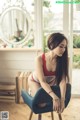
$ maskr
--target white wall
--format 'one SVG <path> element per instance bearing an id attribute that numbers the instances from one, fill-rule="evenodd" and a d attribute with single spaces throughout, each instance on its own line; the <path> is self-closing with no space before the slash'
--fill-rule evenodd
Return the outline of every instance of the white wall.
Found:
<path id="1" fill-rule="evenodd" d="M 34 70 L 35 64 L 34 65 L 35 58 L 39 52 L 40 51 L 34 50 L 23 50 L 25 49 L 21 50 L 17 50 L 11 49 L 13 50 L 0 50 L 0 82 L 15 82 L 15 77 L 18 71 L 32 71 Z"/>

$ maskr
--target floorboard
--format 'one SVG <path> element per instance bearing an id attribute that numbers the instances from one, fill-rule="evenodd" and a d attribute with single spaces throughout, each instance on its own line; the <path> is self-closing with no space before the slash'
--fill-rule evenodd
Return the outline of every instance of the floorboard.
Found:
<path id="1" fill-rule="evenodd" d="M 9 111 L 9 120 L 28 120 L 30 112 L 30 109 L 27 105 L 23 104 L 10 103 L 6 102 L 0 102 L 0 112 L 3 111 Z M 68 106 L 64 111 L 62 114 L 62 116 L 63 120 L 80 120 L 80 99 L 78 98 L 72 98 Z M 52 114 L 49 113 L 45 113 L 47 114 L 43 114 L 42 117 L 43 119 L 41 120 L 51 120 L 51 116 L 50 115 Z M 54 114 L 55 120 L 58 120 L 58 117 L 56 112 L 54 112 Z M 32 120 L 37 120 L 37 115 L 34 114 Z"/>

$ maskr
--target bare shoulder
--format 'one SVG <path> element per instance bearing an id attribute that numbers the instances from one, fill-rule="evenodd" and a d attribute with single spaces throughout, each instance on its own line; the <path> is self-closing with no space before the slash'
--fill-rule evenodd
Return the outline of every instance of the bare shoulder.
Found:
<path id="1" fill-rule="evenodd" d="M 37 62 L 41 64 L 42 64 L 42 55 L 43 54 L 39 55 L 35 58 L 35 62 Z"/>

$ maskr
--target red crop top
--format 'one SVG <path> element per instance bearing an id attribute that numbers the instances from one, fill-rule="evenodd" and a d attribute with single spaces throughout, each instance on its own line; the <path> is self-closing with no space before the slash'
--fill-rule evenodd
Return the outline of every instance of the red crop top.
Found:
<path id="1" fill-rule="evenodd" d="M 50 71 L 47 70 L 46 65 L 45 54 L 43 52 L 42 56 L 43 66 L 43 71 L 45 76 L 51 76 L 55 75 L 55 70 L 54 72 Z"/>

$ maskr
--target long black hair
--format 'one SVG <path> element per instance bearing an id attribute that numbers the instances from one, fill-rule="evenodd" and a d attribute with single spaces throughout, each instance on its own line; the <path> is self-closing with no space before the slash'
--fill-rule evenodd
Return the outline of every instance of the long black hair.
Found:
<path id="1" fill-rule="evenodd" d="M 58 86 L 61 81 L 63 76 L 65 77 L 65 80 L 67 78 L 69 82 L 68 68 L 69 64 L 68 66 L 69 62 L 68 64 L 68 50 L 67 45 L 65 51 L 61 57 L 57 56 L 57 60 L 56 71 L 56 75 L 57 85 L 58 83 Z M 49 49 L 52 50 L 54 49 L 65 39 L 68 44 L 68 41 L 66 37 L 65 38 L 64 34 L 58 33 L 53 33 L 49 36 L 47 44 Z"/>

